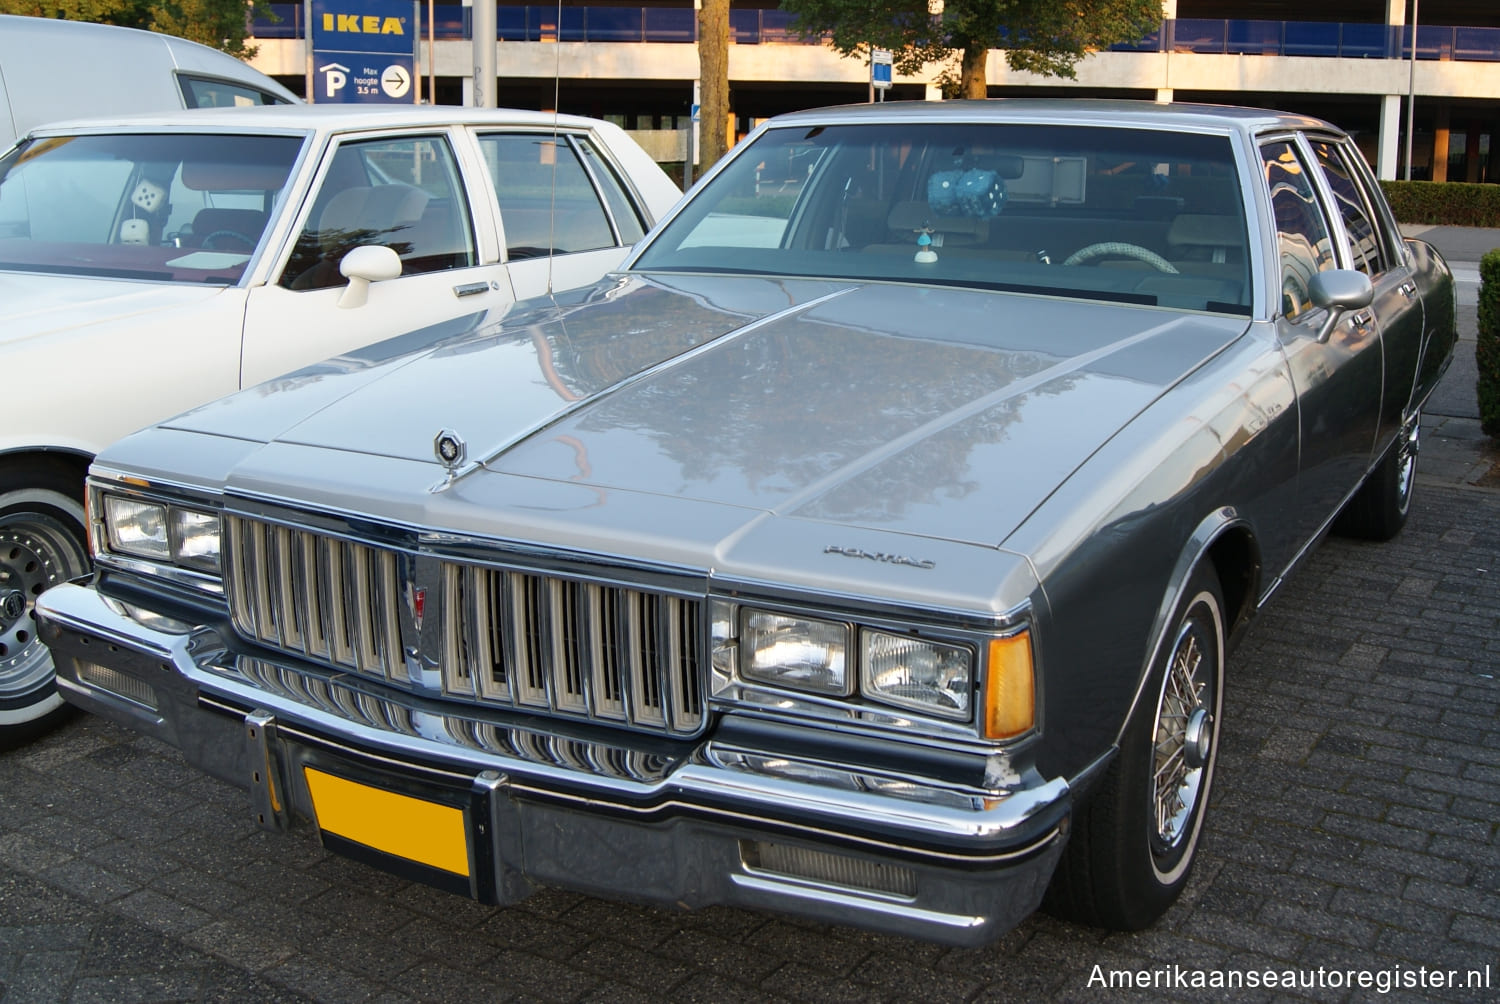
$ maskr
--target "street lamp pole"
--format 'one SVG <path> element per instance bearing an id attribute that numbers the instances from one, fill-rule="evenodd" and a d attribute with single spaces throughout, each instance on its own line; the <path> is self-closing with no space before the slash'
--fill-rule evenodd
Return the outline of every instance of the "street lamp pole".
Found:
<path id="1" fill-rule="evenodd" d="M 1412 156 L 1414 127 L 1415 79 L 1415 72 L 1417 56 L 1418 10 L 1419 0 L 1412 0 L 1411 38 L 1407 116 L 1407 126 L 1405 142 L 1405 180 L 1409 182 L 1412 178 Z"/>

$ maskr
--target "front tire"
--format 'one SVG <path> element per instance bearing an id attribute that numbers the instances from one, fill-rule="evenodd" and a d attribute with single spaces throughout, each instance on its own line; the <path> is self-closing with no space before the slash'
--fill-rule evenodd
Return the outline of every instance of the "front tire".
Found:
<path id="1" fill-rule="evenodd" d="M 1191 872 L 1206 813 L 1216 761 L 1222 707 L 1226 622 L 1221 588 L 1211 567 L 1195 570 L 1173 615 L 1165 641 L 1121 739 L 1119 752 L 1092 797 L 1075 813 L 1073 833 L 1048 893 L 1046 908 L 1070 920 L 1116 930 L 1140 930 L 1157 920 L 1179 896 Z"/>
<path id="2" fill-rule="evenodd" d="M 11 749 L 33 739 L 61 723 L 71 712 L 56 691 L 52 657 L 39 638 L 33 614 L 36 599 L 45 589 L 85 574 L 89 565 L 84 533 L 85 515 L 78 497 L 82 487 L 61 471 L 33 468 L 0 474 L 0 749 Z"/>

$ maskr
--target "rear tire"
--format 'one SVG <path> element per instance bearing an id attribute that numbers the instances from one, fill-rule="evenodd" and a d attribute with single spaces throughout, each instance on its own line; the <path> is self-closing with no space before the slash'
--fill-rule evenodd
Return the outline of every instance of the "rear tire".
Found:
<path id="1" fill-rule="evenodd" d="M 1074 815 L 1072 834 L 1043 906 L 1066 919 L 1115 930 L 1140 930 L 1157 920 L 1179 896 L 1191 872 L 1207 808 L 1216 760 L 1222 703 L 1226 622 L 1221 589 L 1212 569 L 1201 567 L 1194 572 L 1172 618 L 1163 647 L 1122 736 L 1119 752 L 1090 799 Z"/>
<path id="2" fill-rule="evenodd" d="M 1333 524 L 1333 531 L 1339 535 L 1381 541 L 1392 539 L 1401 531 L 1408 517 L 1415 484 L 1415 476 L 1419 449 L 1420 414 L 1415 414 L 1408 420 L 1375 469 L 1345 506 Z"/>
<path id="3" fill-rule="evenodd" d="M 51 655 L 39 638 L 33 615 L 36 598 L 46 589 L 87 573 L 89 568 L 84 511 L 81 502 L 82 482 L 58 468 L 36 466 L 0 472 L 0 749 L 11 749 L 37 737 L 64 721 L 72 712 L 57 693 Z"/>

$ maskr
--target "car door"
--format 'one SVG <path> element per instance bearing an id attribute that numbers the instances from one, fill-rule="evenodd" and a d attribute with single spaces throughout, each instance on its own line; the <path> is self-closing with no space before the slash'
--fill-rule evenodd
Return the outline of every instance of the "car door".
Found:
<path id="1" fill-rule="evenodd" d="M 1345 142 L 1313 135 L 1307 139 L 1338 213 L 1338 221 L 1351 266 L 1369 277 L 1373 286 L 1372 314 L 1378 330 L 1384 364 L 1382 403 L 1378 434 L 1379 449 L 1396 434 L 1411 402 L 1414 376 L 1418 368 L 1424 320 L 1416 285 L 1398 239 L 1382 231 L 1382 219 L 1363 182 L 1363 174 L 1352 159 L 1360 155 Z"/>
<path id="2" fill-rule="evenodd" d="M 1372 310 L 1346 311 L 1325 338 L 1323 331 L 1328 313 L 1311 302 L 1308 286 L 1316 272 L 1349 266 L 1340 256 L 1339 235 L 1320 196 L 1311 155 L 1292 135 L 1263 140 L 1260 150 L 1273 216 L 1281 297 L 1277 322 L 1278 336 L 1292 376 L 1298 402 L 1300 451 L 1295 526 L 1298 540 L 1309 540 L 1328 522 L 1368 470 L 1381 410 L 1383 373 L 1379 337 Z"/>
<path id="3" fill-rule="evenodd" d="M 587 284 L 621 263 L 630 246 L 644 234 L 643 216 L 613 168 L 588 135 L 530 131 L 485 131 L 477 139 L 497 198 L 512 283 L 519 299 Z"/>
<path id="4" fill-rule="evenodd" d="M 245 313 L 241 381 L 245 387 L 287 371 L 392 336 L 465 315 L 475 314 L 513 302 L 513 293 L 505 266 L 480 252 L 487 243 L 477 237 L 494 223 L 485 179 L 464 172 L 448 131 L 344 137 L 328 148 L 321 173 L 304 205 L 296 234 L 269 281 L 250 290 Z M 339 268 L 343 257 L 356 246 L 382 244 L 396 251 L 402 267 L 400 276 L 370 283 L 366 302 L 354 307 L 339 305 L 347 283 Z"/>

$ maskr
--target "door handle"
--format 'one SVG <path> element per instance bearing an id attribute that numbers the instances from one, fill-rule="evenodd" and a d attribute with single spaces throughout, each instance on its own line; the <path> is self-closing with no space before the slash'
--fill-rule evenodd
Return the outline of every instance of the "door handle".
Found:
<path id="1" fill-rule="evenodd" d="M 1367 310 L 1356 313 L 1352 318 L 1354 327 L 1361 329 L 1368 327 L 1373 321 L 1373 313 Z"/>
<path id="2" fill-rule="evenodd" d="M 1417 291 L 1416 285 L 1412 280 L 1407 280 L 1398 287 L 1398 291 L 1409 299 L 1413 298 Z"/>
<path id="3" fill-rule="evenodd" d="M 462 284 L 453 287 L 453 292 L 455 296 L 460 298 L 480 294 L 488 291 L 490 287 L 489 283 L 485 282 L 475 282 L 473 283 Z"/>

